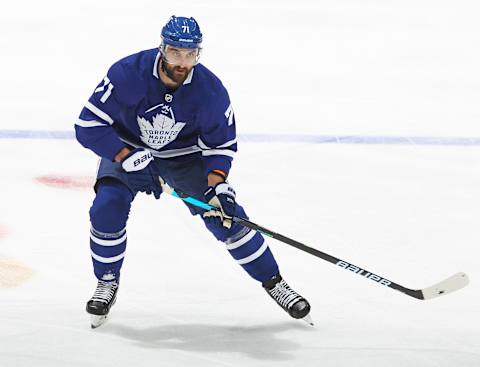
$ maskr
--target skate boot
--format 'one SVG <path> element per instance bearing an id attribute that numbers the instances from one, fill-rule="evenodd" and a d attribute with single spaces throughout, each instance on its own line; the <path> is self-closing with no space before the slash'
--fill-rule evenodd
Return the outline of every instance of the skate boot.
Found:
<path id="1" fill-rule="evenodd" d="M 292 318 L 301 319 L 313 326 L 313 323 L 309 314 L 311 308 L 309 302 L 303 297 L 290 288 L 290 287 L 279 274 L 262 284 L 267 293 L 275 300 L 277 304 L 285 310 Z"/>
<path id="2" fill-rule="evenodd" d="M 86 310 L 91 316 L 91 327 L 96 328 L 104 323 L 106 320 L 111 307 L 113 306 L 115 302 L 119 284 L 117 280 L 111 281 L 106 282 L 106 281 L 99 280 L 96 289 L 92 298 L 88 301 L 86 306 Z"/>

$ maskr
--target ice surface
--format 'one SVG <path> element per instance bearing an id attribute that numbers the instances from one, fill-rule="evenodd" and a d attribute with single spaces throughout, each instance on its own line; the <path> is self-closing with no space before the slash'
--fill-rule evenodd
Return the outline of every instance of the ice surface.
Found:
<path id="1" fill-rule="evenodd" d="M 251 0 L 150 2 L 92 1 L 72 2 L 27 0 L 7 4 L 0 14 L 0 89 L 1 130 L 70 131 L 84 102 L 111 63 L 122 56 L 158 45 L 160 28 L 171 14 L 196 16 L 205 35 L 203 62 L 222 78 L 233 100 L 240 135 L 283 134 L 242 142 L 230 179 L 253 221 L 326 252 L 366 268 L 410 288 L 425 288 L 460 270 L 468 274 L 472 283 L 461 291 L 430 301 L 419 301 L 377 285 L 281 243 L 269 240 L 287 282 L 311 300 L 315 327 L 288 318 L 244 272 L 177 199 L 168 196 L 159 201 L 140 195 L 134 203 L 128 228 L 129 242 L 118 299 L 107 324 L 92 332 L 84 306 L 94 289 L 88 242 L 88 210 L 94 195 L 88 187 L 96 167 L 96 157 L 71 139 L 13 139 L 0 135 L 1 209 L 0 220 L 0 366 L 241 366 L 480 366 L 480 290 L 479 286 L 480 150 L 479 144 L 448 145 L 449 138 L 477 143 L 480 136 L 479 5 L 473 1 L 255 1 Z M 380 144 L 323 144 L 316 140 L 298 139 L 298 135 L 384 137 Z M 419 145 L 407 137 L 441 138 L 439 144 Z M 408 144 L 389 144 L 397 138 Z"/>

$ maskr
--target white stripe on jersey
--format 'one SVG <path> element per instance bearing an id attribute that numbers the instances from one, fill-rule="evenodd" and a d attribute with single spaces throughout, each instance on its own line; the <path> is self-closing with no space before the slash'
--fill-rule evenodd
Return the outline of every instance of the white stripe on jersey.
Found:
<path id="1" fill-rule="evenodd" d="M 200 137 L 198 139 L 198 144 L 201 149 L 206 150 L 218 148 L 224 148 L 228 147 L 237 143 L 237 139 L 236 138 L 226 142 L 226 143 L 223 144 L 213 148 L 208 146 L 202 141 Z"/>
<path id="2" fill-rule="evenodd" d="M 159 158 L 168 158 L 185 155 L 199 152 L 202 150 L 196 146 L 191 146 L 185 148 L 168 150 L 159 152 L 157 151 L 152 151 L 152 155 Z"/>
<path id="3" fill-rule="evenodd" d="M 202 153 L 203 156 L 222 155 L 224 155 L 232 158 L 235 156 L 235 152 L 231 150 L 227 149 L 211 149 L 209 150 L 203 150 Z"/>
<path id="4" fill-rule="evenodd" d="M 113 119 L 107 114 L 101 110 L 91 103 L 92 102 L 87 101 L 85 105 L 86 108 L 99 117 L 106 121 L 111 125 L 114 123 Z"/>
<path id="5" fill-rule="evenodd" d="M 187 77 L 183 83 L 183 85 L 187 85 L 191 83 L 193 77 L 194 69 L 193 67 Z"/>
<path id="6" fill-rule="evenodd" d="M 163 158 L 170 158 L 194 153 L 201 152 L 203 156 L 219 155 L 224 155 L 233 158 L 236 152 L 228 149 L 214 149 L 202 150 L 200 146 L 195 145 L 187 147 L 183 148 L 159 151 L 149 149 L 154 157 Z M 136 148 L 143 148 L 145 147 L 131 142 L 127 139 L 119 138 L 124 142 Z"/>
<path id="7" fill-rule="evenodd" d="M 92 120 L 88 121 L 79 119 L 76 123 L 75 125 L 86 128 L 102 126 L 109 126 L 108 124 L 94 120 Z"/>
<path id="8" fill-rule="evenodd" d="M 163 158 L 169 158 L 190 154 L 199 152 L 202 150 L 196 145 L 192 146 L 186 147 L 185 148 L 166 150 L 162 151 L 158 151 L 151 149 L 149 149 L 154 157 Z M 120 138 L 122 141 L 136 148 L 144 148 L 146 147 L 131 142 L 126 139 Z"/>
<path id="9" fill-rule="evenodd" d="M 159 79 L 158 70 L 158 66 L 161 55 L 161 54 L 159 51 L 156 56 L 156 58 L 153 66 L 153 70 L 152 72 L 155 77 L 155 78 Z"/>
<path id="10" fill-rule="evenodd" d="M 161 103 L 159 104 L 158 104 L 146 110 L 145 113 L 148 113 L 165 104 Z"/>
<path id="11" fill-rule="evenodd" d="M 200 148 L 203 149 L 207 150 L 208 149 L 212 149 L 206 145 L 200 138 L 199 136 L 198 141 L 198 143 L 197 143 Z"/>
<path id="12" fill-rule="evenodd" d="M 223 144 L 218 146 L 217 148 L 224 148 L 228 147 L 237 143 L 237 139 L 235 139 L 237 138 L 233 139 Z"/>

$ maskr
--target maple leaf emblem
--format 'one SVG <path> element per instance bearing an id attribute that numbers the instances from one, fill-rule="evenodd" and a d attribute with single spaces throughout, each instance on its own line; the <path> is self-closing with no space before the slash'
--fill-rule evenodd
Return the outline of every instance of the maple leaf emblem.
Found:
<path id="1" fill-rule="evenodd" d="M 140 137 L 143 143 L 154 149 L 159 149 L 176 139 L 176 138 L 185 125 L 183 122 L 176 122 L 174 118 L 162 114 L 158 114 L 153 117 L 152 122 L 142 117 L 137 116 L 137 121 L 139 125 L 141 133 Z"/>

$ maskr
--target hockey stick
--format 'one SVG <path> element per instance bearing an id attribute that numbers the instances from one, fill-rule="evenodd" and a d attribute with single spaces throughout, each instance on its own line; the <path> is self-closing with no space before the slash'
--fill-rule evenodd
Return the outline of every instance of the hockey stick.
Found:
<path id="1" fill-rule="evenodd" d="M 414 298 L 421 300 L 426 300 L 438 297 L 458 290 L 466 286 L 469 282 L 468 276 L 462 272 L 457 273 L 444 280 L 429 287 L 421 289 L 410 289 L 364 269 L 338 258 L 313 248 L 280 234 L 240 217 L 234 216 L 233 221 L 258 232 L 301 250 L 361 276 L 374 281 L 378 284 L 394 289 Z M 217 209 L 209 204 L 177 191 L 166 184 L 162 182 L 163 191 L 183 200 L 184 201 L 198 207 L 208 210 Z"/>

